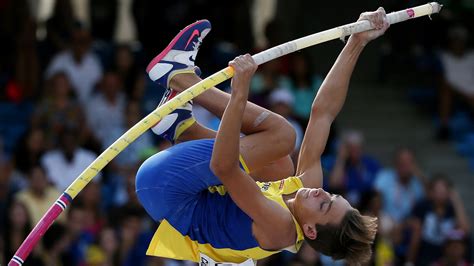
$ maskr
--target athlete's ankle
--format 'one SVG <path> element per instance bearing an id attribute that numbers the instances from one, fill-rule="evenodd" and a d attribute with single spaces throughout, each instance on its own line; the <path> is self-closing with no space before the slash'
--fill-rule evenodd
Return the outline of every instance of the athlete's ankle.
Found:
<path id="1" fill-rule="evenodd" d="M 187 129 L 176 139 L 175 143 L 179 143 L 188 141 L 192 140 L 203 139 L 208 139 L 215 138 L 216 134 L 216 132 L 205 127 L 196 122 Z"/>
<path id="2" fill-rule="evenodd" d="M 170 88 L 171 88 L 179 93 L 180 93 L 195 84 L 200 80 L 198 76 L 196 74 L 192 73 L 179 73 L 181 74 L 176 74 L 170 81 Z"/>

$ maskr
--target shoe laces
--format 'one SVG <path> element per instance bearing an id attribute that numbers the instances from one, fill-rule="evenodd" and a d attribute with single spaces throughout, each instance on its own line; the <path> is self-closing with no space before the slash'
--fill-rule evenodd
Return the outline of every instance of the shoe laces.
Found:
<path id="1" fill-rule="evenodd" d="M 195 42 L 193 42 L 193 50 L 195 51 L 199 50 L 200 47 L 202 43 L 202 41 L 199 37 L 198 40 Z"/>
<path id="2" fill-rule="evenodd" d="M 202 44 L 202 39 L 200 38 L 198 38 L 198 40 L 192 44 L 193 50 L 193 56 L 192 54 L 193 61 L 195 60 L 196 56 L 201 44 Z"/>
<path id="3" fill-rule="evenodd" d="M 193 47 L 194 51 L 198 51 L 198 49 L 199 49 L 201 45 L 203 40 L 202 36 L 198 36 L 197 41 L 193 42 Z"/>

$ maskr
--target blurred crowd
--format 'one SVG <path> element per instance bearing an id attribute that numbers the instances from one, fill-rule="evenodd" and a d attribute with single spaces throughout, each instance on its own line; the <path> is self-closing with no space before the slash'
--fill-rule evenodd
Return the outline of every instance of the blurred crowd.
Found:
<path id="1" fill-rule="evenodd" d="M 208 17 L 213 24 L 213 37 L 206 41 L 198 59 L 204 76 L 226 66 L 227 62 L 242 52 L 257 51 L 273 46 L 280 38 L 271 13 L 278 1 L 196 1 L 96 0 L 92 1 L 62 0 L 50 1 L 0 0 L 0 265 L 6 264 L 30 231 L 56 199 L 97 156 L 128 129 L 156 107 L 164 91 L 149 80 L 144 71 L 147 61 L 160 51 L 181 27 L 199 18 Z M 414 151 L 408 147 L 394 147 L 393 165 L 382 165 L 376 156 L 364 151 L 365 139 L 361 131 L 334 127 L 323 158 L 325 188 L 346 197 L 365 214 L 379 217 L 379 228 L 370 265 L 472 265 L 470 223 L 463 203 L 448 173 L 426 176 Z M 124 265 L 194 265 L 189 263 L 146 257 L 145 252 L 157 225 L 142 209 L 135 195 L 135 174 L 140 163 L 153 154 L 168 147 L 169 143 L 147 132 L 110 163 L 74 200 L 69 210 L 63 213 L 43 237 L 25 265 L 74 265 L 97 266 Z M 392 69 L 403 64 L 406 71 L 419 73 L 409 93 L 413 102 L 429 111 L 433 118 L 437 139 L 457 142 L 461 153 L 474 159 L 474 54 L 469 49 L 473 24 L 474 4 L 470 1 L 444 1 L 445 11 L 431 23 L 441 27 L 430 26 L 428 32 L 418 28 L 423 34 L 408 37 L 394 29 L 380 49 L 379 82 L 393 82 Z M 262 65 L 252 80 L 250 100 L 287 118 L 298 132 L 293 156 L 295 161 L 309 116 L 312 101 L 324 77 L 315 71 L 311 57 L 305 51 Z M 298 254 L 282 253 L 261 261 L 258 265 L 343 265 L 304 246 Z M 200 122 L 211 128 L 217 128 L 219 120 L 195 105 L 195 114 Z M 387 6 L 394 10 L 421 3 L 412 0 L 402 4 L 397 1 L 387 1 Z M 256 20 L 251 8 L 267 11 Z M 219 88 L 228 91 L 230 83 L 224 83 Z M 431 36 L 436 31 L 444 38 Z"/>

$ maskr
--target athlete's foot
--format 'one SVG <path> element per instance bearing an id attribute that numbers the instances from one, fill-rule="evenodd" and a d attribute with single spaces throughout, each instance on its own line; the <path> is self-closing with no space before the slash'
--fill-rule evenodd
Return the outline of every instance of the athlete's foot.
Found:
<path id="1" fill-rule="evenodd" d="M 199 68 L 195 67 L 195 60 L 201 44 L 204 39 L 211 29 L 211 25 L 209 21 L 205 20 L 200 20 L 187 26 L 177 34 L 166 48 L 150 62 L 146 69 L 147 72 L 151 80 L 165 88 L 169 88 L 169 83 L 173 76 L 182 73 L 193 73 L 200 74 Z"/>
<path id="2" fill-rule="evenodd" d="M 194 62 L 201 44 L 203 40 L 211 28 L 210 22 L 206 20 L 201 20 L 192 24 L 181 30 L 179 34 L 175 36 L 168 46 L 157 56 L 151 61 L 147 68 L 148 75 L 154 82 L 163 87 L 168 88 L 158 106 L 160 106 L 170 100 L 182 90 L 176 91 L 170 88 L 170 82 L 174 77 L 187 76 L 182 74 L 200 75 L 199 68 L 195 66 Z M 156 125 L 152 127 L 153 132 L 174 143 L 180 136 L 185 131 L 196 122 L 192 114 L 192 102 L 188 102 L 164 118 Z"/>
<path id="3" fill-rule="evenodd" d="M 195 118 L 193 117 L 192 110 L 192 103 L 189 102 L 184 105 L 176 109 L 168 115 L 166 116 L 154 126 L 151 128 L 154 133 L 168 140 L 173 144 L 180 136 L 184 132 L 196 122 Z M 167 89 L 161 101 L 158 106 L 162 105 L 176 96 L 177 92 L 171 89 Z"/>

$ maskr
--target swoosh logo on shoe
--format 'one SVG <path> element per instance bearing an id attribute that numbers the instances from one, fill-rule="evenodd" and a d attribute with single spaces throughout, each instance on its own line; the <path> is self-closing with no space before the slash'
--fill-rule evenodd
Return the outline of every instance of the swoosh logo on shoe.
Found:
<path id="1" fill-rule="evenodd" d="M 184 49 L 186 49 L 191 41 L 195 36 L 199 36 L 200 33 L 199 32 L 196 28 L 192 33 L 190 37 L 187 42 L 187 43 Z"/>
<path id="2" fill-rule="evenodd" d="M 182 64 L 189 65 L 194 65 L 194 60 L 190 60 L 190 59 L 195 57 L 196 52 L 194 51 L 186 51 L 186 52 L 175 50 L 171 50 L 169 54 L 164 58 L 169 61 L 174 61 Z"/>

